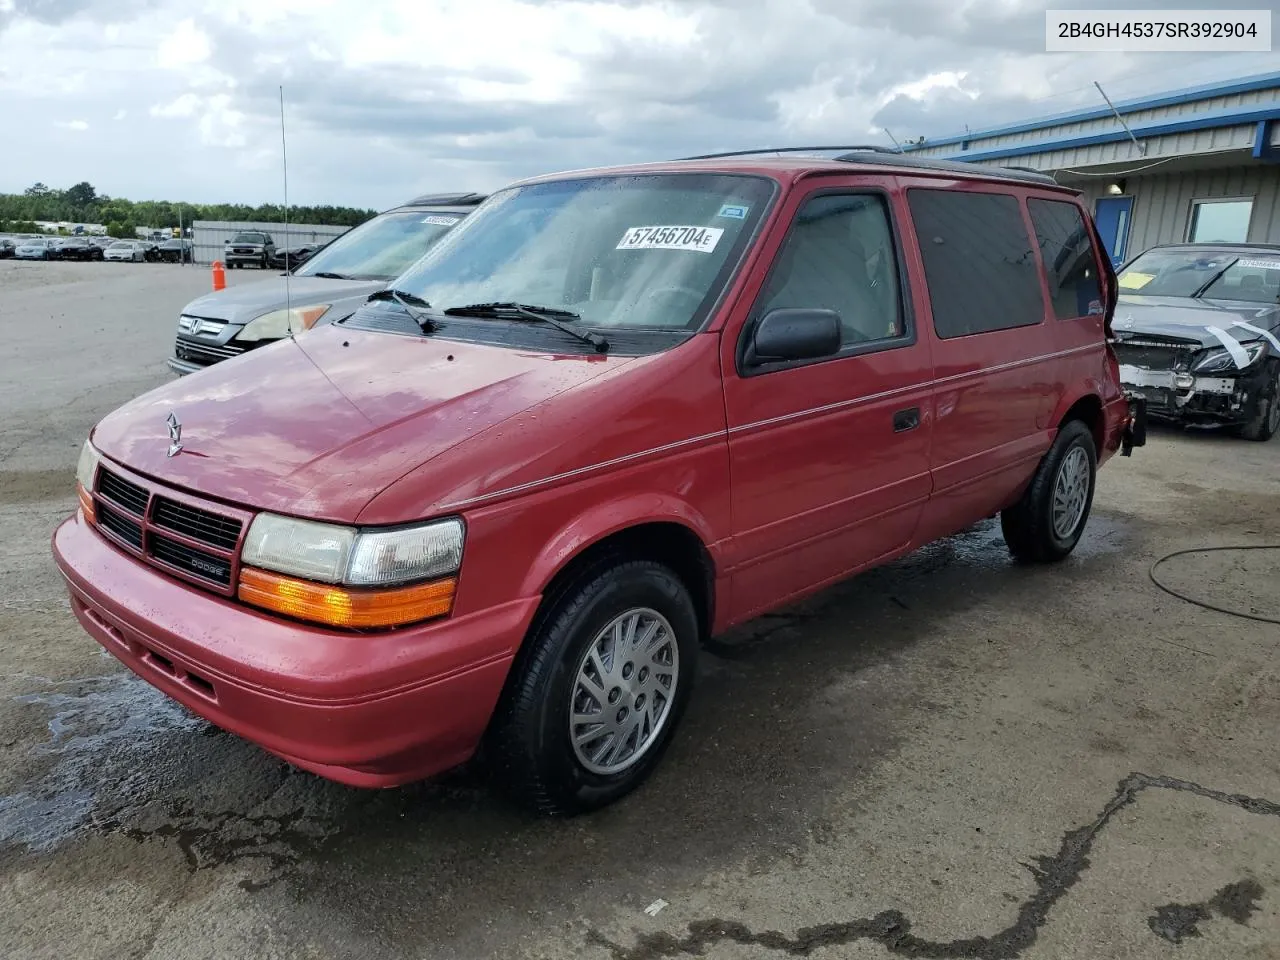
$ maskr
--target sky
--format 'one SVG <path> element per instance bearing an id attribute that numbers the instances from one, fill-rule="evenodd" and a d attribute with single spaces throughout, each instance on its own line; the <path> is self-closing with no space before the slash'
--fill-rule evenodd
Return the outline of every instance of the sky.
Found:
<path id="1" fill-rule="evenodd" d="M 490 191 L 521 177 L 590 166 L 665 159 L 718 150 L 819 143 L 878 143 L 938 136 L 1100 104 L 1095 79 L 1113 100 L 1280 69 L 1280 54 L 1044 53 L 1044 10 L 1107 7 L 1099 2 L 1022 0 L 214 0 L 0 0 L 0 126 L 12 133 L 0 158 L 0 192 L 19 192 L 38 180 L 60 189 L 85 179 L 112 197 L 277 204 L 283 196 L 279 88 L 284 88 L 290 202 L 385 208 L 423 192 Z M 1270 9 L 1280 29 L 1280 0 L 1121 0 L 1126 9 L 1238 6 Z"/>

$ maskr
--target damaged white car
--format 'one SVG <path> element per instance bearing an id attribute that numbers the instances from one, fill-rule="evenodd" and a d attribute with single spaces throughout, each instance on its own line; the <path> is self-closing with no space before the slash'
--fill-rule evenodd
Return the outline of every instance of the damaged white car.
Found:
<path id="1" fill-rule="evenodd" d="M 1122 381 L 1127 390 L 1146 399 L 1149 417 L 1185 423 L 1223 424 L 1243 438 L 1265 442 L 1280 429 L 1280 245 L 1180 244 L 1152 247 L 1118 270 L 1119 298 L 1113 325 Z"/>

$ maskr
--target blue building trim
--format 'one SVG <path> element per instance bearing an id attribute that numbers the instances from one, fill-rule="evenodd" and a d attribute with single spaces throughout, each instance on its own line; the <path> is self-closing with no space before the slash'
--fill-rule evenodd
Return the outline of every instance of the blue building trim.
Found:
<path id="1" fill-rule="evenodd" d="M 1254 123 L 1261 124 L 1280 119 L 1280 103 L 1269 107 L 1240 110 L 1219 111 L 1190 118 L 1133 128 L 1133 133 L 1137 138 L 1161 136 L 1185 132 Z M 1122 129 L 1104 133 L 1063 138 L 984 151 L 956 153 L 937 158 L 972 162 L 1032 155 L 1055 151 L 1129 140 L 1129 133 Z M 1257 150 L 1257 134 L 1253 149 Z"/>
<path id="2" fill-rule="evenodd" d="M 1122 114 L 1195 102 L 1210 98 L 1251 92 L 1280 86 L 1280 71 L 1243 78 L 1225 83 L 1220 82 L 1182 89 L 1161 95 L 1130 99 L 1115 103 L 1117 110 Z M 1109 107 L 1103 107 L 1057 114 L 1036 120 L 940 138 L 927 139 L 924 144 L 907 147 L 907 151 L 959 144 L 964 149 L 975 141 L 993 137 L 1033 131 L 1069 123 L 1085 122 L 1114 116 Z"/>
<path id="3" fill-rule="evenodd" d="M 1276 121 L 1272 119 L 1258 120 L 1252 154 L 1253 158 L 1265 162 L 1280 163 L 1280 153 L 1270 144 L 1272 128 Z"/>

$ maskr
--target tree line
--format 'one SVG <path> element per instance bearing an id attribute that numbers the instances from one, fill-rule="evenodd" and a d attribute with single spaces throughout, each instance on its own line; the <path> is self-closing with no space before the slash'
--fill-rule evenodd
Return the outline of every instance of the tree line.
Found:
<path id="1" fill-rule="evenodd" d="M 132 201 L 100 194 L 89 182 L 82 182 L 61 191 L 38 182 L 19 194 L 0 194 L 0 231 L 37 232 L 34 221 L 64 221 L 104 224 L 111 236 L 133 237 L 136 227 L 171 228 L 189 224 L 194 220 L 282 222 L 285 211 L 283 205 L 265 204 L 255 207 L 244 204 L 198 204 L 164 201 Z M 376 215 L 374 210 L 327 205 L 315 206 L 289 205 L 289 222 L 328 225 L 355 226 Z"/>

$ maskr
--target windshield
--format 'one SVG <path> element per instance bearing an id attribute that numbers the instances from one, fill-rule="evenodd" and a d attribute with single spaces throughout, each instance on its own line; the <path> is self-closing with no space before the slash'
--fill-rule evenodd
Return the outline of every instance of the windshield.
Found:
<path id="1" fill-rule="evenodd" d="M 356 279 L 390 280 L 405 271 L 465 216 L 461 213 L 434 213 L 430 211 L 414 210 L 383 213 L 340 236 L 295 271 L 296 276 L 310 276 L 325 273 Z"/>
<path id="2" fill-rule="evenodd" d="M 1201 298 L 1261 303 L 1274 303 L 1280 300 L 1280 250 L 1274 254 L 1255 254 L 1184 249 L 1180 250 L 1154 250 L 1143 254 L 1126 267 L 1118 278 L 1120 293 L 1174 297 L 1192 297 L 1198 293 Z"/>
<path id="3" fill-rule="evenodd" d="M 494 195 L 460 228 L 395 283 L 396 287 L 426 299 L 436 311 L 477 303 L 511 302 L 570 311 L 597 328 L 696 329 L 723 287 L 772 194 L 771 182 L 762 178 L 714 174 L 661 174 L 616 176 L 543 183 L 509 189 Z"/>
<path id="4" fill-rule="evenodd" d="M 118 241 L 110 244 L 110 248 L 117 249 L 131 249 L 133 245 L 129 242 L 125 241 Z"/>
<path id="5" fill-rule="evenodd" d="M 234 236 L 230 242 L 233 243 L 248 243 L 253 244 L 265 242 L 263 235 L 256 233 L 242 233 Z"/>

